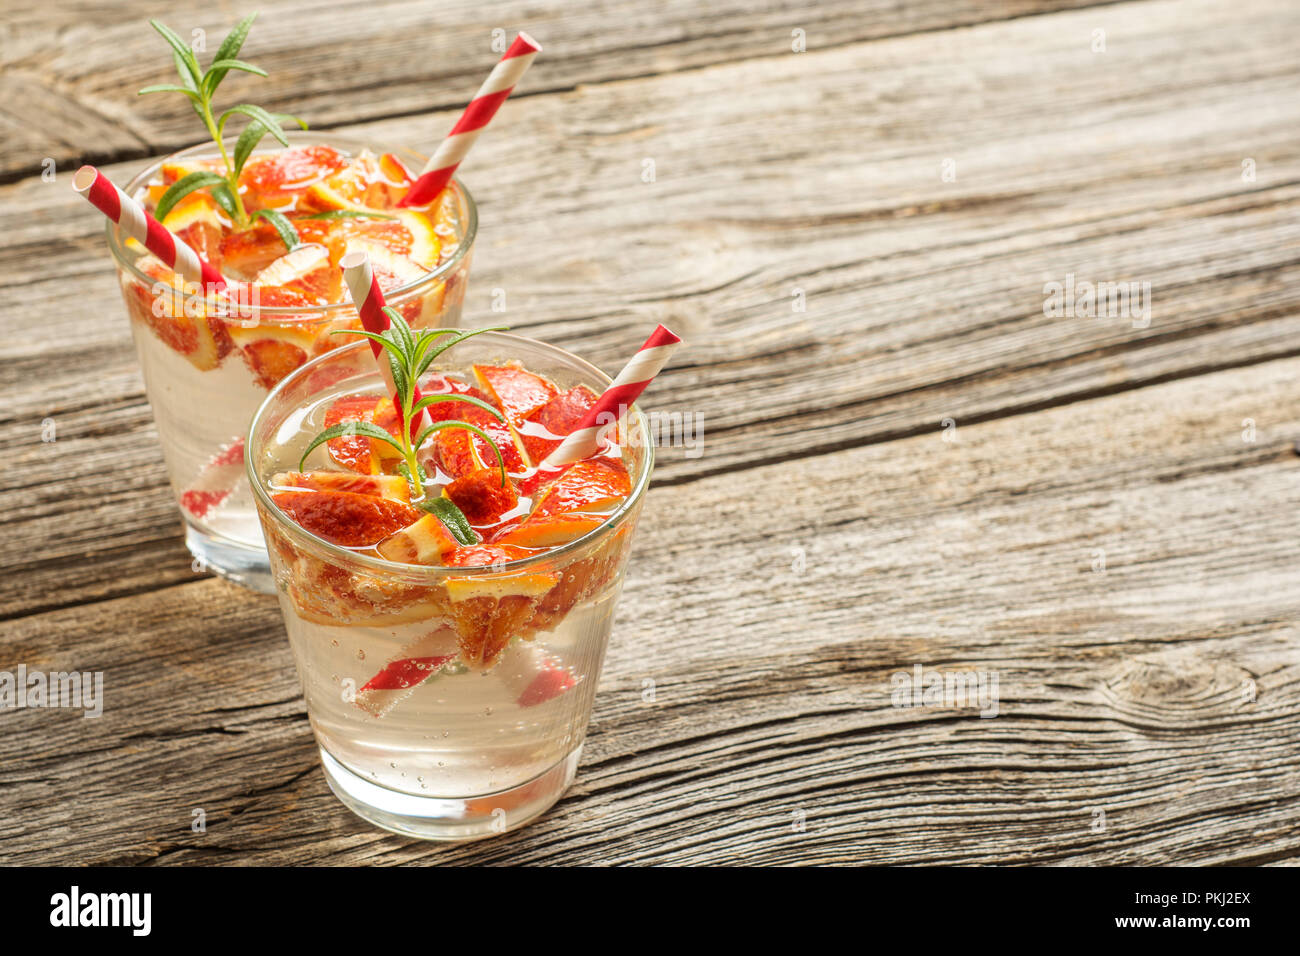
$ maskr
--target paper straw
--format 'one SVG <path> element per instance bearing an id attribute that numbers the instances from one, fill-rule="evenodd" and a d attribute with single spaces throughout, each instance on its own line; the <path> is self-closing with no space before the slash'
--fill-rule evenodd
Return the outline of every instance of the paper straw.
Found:
<path id="1" fill-rule="evenodd" d="M 220 271 L 204 260 L 187 244 L 164 227 L 139 203 L 127 195 L 94 167 L 87 165 L 80 168 L 73 178 L 73 189 L 85 197 L 130 237 L 141 243 L 170 269 L 182 276 L 186 281 L 198 283 L 207 288 L 224 289 L 227 284 Z"/>
<path id="2" fill-rule="evenodd" d="M 443 666 L 454 660 L 458 653 L 457 637 L 454 629 L 442 626 L 420 637 L 403 647 L 398 655 L 388 661 L 383 668 L 368 680 L 357 693 L 354 702 L 357 707 L 376 717 L 382 717 L 403 700 L 425 681 L 439 672 Z"/>
<path id="3" fill-rule="evenodd" d="M 340 261 L 344 274 L 344 278 L 365 330 L 380 335 L 389 328 L 391 324 L 388 316 L 384 313 L 385 299 L 375 277 L 367 254 L 360 250 L 346 253 Z M 391 395 L 400 423 L 402 419 L 402 404 L 392 374 L 386 350 L 376 341 L 368 340 L 380 372 Z M 409 433 L 412 441 L 430 420 L 425 409 L 420 411 Z M 413 406 L 421 400 L 422 396 L 417 382 L 411 382 Z"/>
<path id="4" fill-rule="evenodd" d="M 549 471 L 586 458 L 599 450 L 601 433 L 623 416 L 662 368 L 682 340 L 664 326 L 659 325 L 607 389 L 602 393 L 574 431 L 563 440 L 538 468 Z"/>
<path id="5" fill-rule="evenodd" d="M 440 673 L 443 667 L 455 660 L 458 654 L 455 632 L 443 627 L 408 644 L 359 690 L 353 703 L 374 717 L 382 717 L 407 698 L 424 682 Z M 519 708 L 528 708 L 548 702 L 574 688 L 580 680 L 560 657 L 533 642 L 521 641 L 510 644 L 492 674 L 502 680 Z"/>
<path id="6" fill-rule="evenodd" d="M 542 47 L 526 33 L 520 32 L 478 91 L 446 138 L 439 146 L 399 204 L 403 206 L 423 206 L 433 202 L 450 181 L 457 168 L 483 129 L 489 122 L 528 68 Z"/>
<path id="7" fill-rule="evenodd" d="M 576 686 L 578 679 L 558 656 L 532 641 L 521 641 L 510 646 L 494 671 L 506 685 L 519 708 L 528 708 L 548 702 Z"/>
<path id="8" fill-rule="evenodd" d="M 180 495 L 180 505 L 187 512 L 197 518 L 205 518 L 211 510 L 221 505 L 228 498 L 244 475 L 244 439 L 236 438 L 205 464 L 195 479 Z"/>

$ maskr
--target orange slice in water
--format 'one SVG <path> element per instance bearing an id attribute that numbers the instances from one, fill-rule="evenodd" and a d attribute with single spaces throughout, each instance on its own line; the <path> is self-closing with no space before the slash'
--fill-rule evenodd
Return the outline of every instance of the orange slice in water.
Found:
<path id="1" fill-rule="evenodd" d="M 477 577 L 451 578 L 446 583 L 462 657 L 470 666 L 489 667 L 495 663 L 511 639 L 533 615 L 539 600 L 555 586 L 561 576 L 551 571 Z M 461 567 L 483 566 L 527 556 L 528 552 L 516 546 L 480 544 L 456 549 L 444 557 L 444 564 Z"/>
<path id="2" fill-rule="evenodd" d="M 256 274 L 253 281 L 258 287 L 261 304 L 297 304 L 291 301 L 280 302 L 287 296 L 277 296 L 274 290 L 300 297 L 303 305 L 317 305 L 338 302 L 341 294 L 341 274 L 331 261 L 328 250 L 324 246 L 312 243 L 300 245 L 276 259 Z M 264 297 L 271 292 L 271 302 Z"/>
<path id="3" fill-rule="evenodd" d="M 181 278 L 152 256 L 137 261 L 137 267 L 153 281 L 147 285 L 131 279 L 128 285 L 128 308 L 132 315 L 151 329 L 155 336 L 174 351 L 182 355 L 197 368 L 206 371 L 217 367 L 221 360 L 235 348 L 224 323 L 218 316 L 208 316 L 201 305 L 190 302 L 188 308 L 183 293 L 185 284 Z"/>
<path id="4" fill-rule="evenodd" d="M 233 273 L 246 277 L 252 277 L 288 251 L 276 231 L 269 223 L 259 220 L 249 228 L 228 233 L 220 240 L 220 252 L 223 266 Z"/>
<path id="5" fill-rule="evenodd" d="M 577 514 L 559 514 L 544 516 L 524 523 L 493 539 L 493 543 L 536 549 L 552 548 L 568 543 L 600 527 L 604 519 L 596 516 Z"/>
<path id="6" fill-rule="evenodd" d="M 455 550 L 459 545 L 436 515 L 427 514 L 415 523 L 388 536 L 377 547 L 379 553 L 388 560 L 403 563 L 433 565 L 440 564 L 443 556 Z"/>
<path id="7" fill-rule="evenodd" d="M 315 145 L 282 150 L 264 155 L 258 155 L 249 160 L 241 173 L 239 183 L 246 210 L 250 213 L 261 208 L 280 208 L 291 204 L 314 185 L 346 166 L 348 159 L 332 147 Z"/>
<path id="8" fill-rule="evenodd" d="M 628 496 L 631 491 L 630 477 L 620 460 L 609 458 L 597 458 L 579 461 L 542 489 L 530 515 L 524 522 L 525 526 L 543 517 L 581 510 L 599 510 L 613 506 Z"/>
<path id="9" fill-rule="evenodd" d="M 203 191 L 196 191 L 181 199 L 169 212 L 161 224 L 189 245 L 203 258 L 220 270 L 222 264 L 222 236 L 231 223 L 212 197 Z"/>
<path id="10" fill-rule="evenodd" d="M 344 165 L 309 187 L 303 199 L 302 208 L 320 211 L 365 209 L 369 187 L 380 178 L 379 162 L 370 151 L 363 151 Z"/>
<path id="11" fill-rule="evenodd" d="M 264 337 L 240 346 L 243 356 L 258 384 L 268 391 L 307 361 L 308 355 L 307 350 L 283 339 Z"/>
<path id="12" fill-rule="evenodd" d="M 395 207 L 397 203 L 407 193 L 415 178 L 398 157 L 390 153 L 380 155 L 378 162 L 378 177 L 368 188 L 365 201 L 370 207 L 390 209 Z"/>
<path id="13" fill-rule="evenodd" d="M 518 494 L 511 480 L 506 476 L 503 486 L 500 468 L 476 470 L 455 479 L 444 488 L 443 494 L 458 506 L 472 525 L 486 525 L 497 521 L 502 515 L 516 507 L 518 503 Z"/>
<path id="14" fill-rule="evenodd" d="M 335 437 L 326 444 L 328 456 L 341 466 L 359 474 L 379 474 L 383 472 L 383 463 L 396 457 L 396 450 L 386 444 L 361 435 Z M 391 399 L 368 396 L 346 396 L 335 401 L 326 412 L 325 421 L 326 428 L 346 422 L 371 422 L 379 425 L 395 436 L 398 434 L 397 415 Z"/>
<path id="15" fill-rule="evenodd" d="M 528 454 L 534 463 L 540 463 L 561 443 L 561 439 L 573 432 L 599 397 L 591 390 L 582 384 L 555 396 L 540 409 L 529 416 L 530 425 L 520 427 L 520 438 Z M 536 425 L 551 435 L 560 436 L 554 439 L 536 433 Z"/>
<path id="16" fill-rule="evenodd" d="M 298 490 L 341 491 L 392 499 L 409 503 L 409 484 L 404 477 L 385 475 L 364 475 L 341 472 L 324 471 L 304 473 L 292 472 L 274 474 L 270 483 L 275 490 Z"/>
<path id="17" fill-rule="evenodd" d="M 275 492 L 271 497 L 277 506 L 302 527 L 327 541 L 346 547 L 365 547 L 374 546 L 393 533 L 419 520 L 422 512 L 408 504 L 389 499 L 338 491 Z"/>
<path id="18" fill-rule="evenodd" d="M 511 425 L 517 428 L 555 397 L 557 390 L 548 380 L 517 365 L 491 366 L 475 364 L 473 371 L 481 387 L 492 397 L 493 401 L 502 411 Z"/>

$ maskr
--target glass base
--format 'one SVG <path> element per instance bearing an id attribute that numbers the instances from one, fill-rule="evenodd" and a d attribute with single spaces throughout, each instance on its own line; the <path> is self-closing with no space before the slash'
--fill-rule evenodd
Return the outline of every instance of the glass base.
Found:
<path id="1" fill-rule="evenodd" d="M 392 790 L 364 779 L 343 765 L 322 748 L 320 752 L 327 782 L 334 793 L 355 814 L 381 828 L 402 835 L 437 841 L 464 841 L 490 837 L 514 830 L 535 819 L 555 804 L 574 779 L 582 749 L 580 745 L 565 758 L 530 781 L 507 790 L 472 798 L 445 798 L 417 796 Z"/>
<path id="2" fill-rule="evenodd" d="M 253 591 L 266 594 L 276 594 L 275 581 L 270 571 L 268 555 L 264 546 L 255 548 L 205 532 L 187 523 L 186 528 L 186 545 L 195 559 L 195 572 L 211 571 L 231 582 Z"/>

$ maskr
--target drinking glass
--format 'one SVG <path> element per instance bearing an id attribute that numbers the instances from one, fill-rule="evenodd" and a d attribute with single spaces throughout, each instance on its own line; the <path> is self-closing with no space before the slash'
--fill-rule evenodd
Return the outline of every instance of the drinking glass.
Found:
<path id="1" fill-rule="evenodd" d="M 333 351 L 303 366 L 278 385 L 255 415 L 247 445 L 248 477 L 268 544 L 276 587 L 327 781 L 341 801 L 363 818 L 392 831 L 431 839 L 458 840 L 487 836 L 520 826 L 550 808 L 573 780 L 653 459 L 645 419 L 634 405 L 618 438 L 631 482 L 632 492 L 595 530 L 565 545 L 529 557 L 481 567 L 422 566 L 394 563 L 331 544 L 305 530 L 274 505 L 270 481 L 274 474 L 298 471 L 301 453 L 324 426 L 325 411 L 339 396 L 385 394 L 369 345 L 362 343 Z M 534 340 L 502 333 L 485 333 L 457 344 L 430 373 L 464 373 L 472 363 L 494 364 L 516 359 L 564 389 L 581 384 L 600 394 L 609 384 L 608 376 L 570 353 Z M 488 668 L 465 665 L 458 649 L 465 640 L 480 641 L 486 633 L 506 648 Z M 321 445 L 308 461 L 326 461 Z"/>
<path id="2" fill-rule="evenodd" d="M 214 313 L 212 300 L 205 301 L 197 288 L 176 290 L 139 269 L 143 251 L 109 221 L 106 236 L 116 264 L 147 393 L 152 408 L 170 483 L 184 522 L 187 544 L 199 569 L 209 569 L 241 585 L 268 593 L 273 589 L 265 546 L 252 495 L 244 477 L 244 438 L 249 421 L 277 379 L 288 370 L 348 341 L 350 337 L 328 334 L 358 319 L 351 302 L 309 307 L 261 307 L 255 295 L 244 289 L 224 315 Z M 457 181 L 454 186 L 458 234 L 441 238 L 457 243 L 454 253 L 436 269 L 387 295 L 388 304 L 400 309 L 414 327 L 455 327 L 459 322 L 477 228 L 477 208 L 469 192 Z M 421 169 L 424 159 L 415 153 L 331 134 L 289 133 L 291 146 L 322 144 L 353 157 L 363 149 L 395 153 L 412 171 Z M 125 193 L 139 199 L 164 164 L 217 157 L 216 146 L 207 144 L 182 151 L 151 164 L 125 187 Z"/>

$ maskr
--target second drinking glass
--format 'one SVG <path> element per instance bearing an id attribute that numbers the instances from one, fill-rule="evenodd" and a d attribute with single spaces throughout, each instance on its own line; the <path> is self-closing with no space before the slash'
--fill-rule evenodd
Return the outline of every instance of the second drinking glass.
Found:
<path id="1" fill-rule="evenodd" d="M 395 200 L 423 159 L 410 151 L 388 150 L 343 137 L 290 133 L 290 148 L 260 151 L 250 159 L 241 178 L 242 196 L 250 209 L 273 208 L 291 217 L 302 241 L 290 250 L 267 220 L 238 233 L 207 194 L 195 192 L 172 207 L 163 223 L 232 279 L 233 309 L 218 315 L 196 288 L 188 289 L 110 221 L 108 233 L 169 478 L 185 524 L 187 544 L 199 565 L 255 590 L 271 591 L 268 559 L 251 492 L 244 477 L 244 435 L 255 410 L 280 380 L 311 359 L 356 339 L 333 331 L 361 327 L 340 276 L 338 259 L 348 247 L 366 249 L 389 302 L 415 327 L 455 327 L 459 322 L 477 226 L 477 211 L 471 195 L 456 181 L 429 209 L 395 209 Z M 169 156 L 142 171 L 123 191 L 151 208 L 167 185 L 200 169 L 217 154 L 210 143 Z"/>

